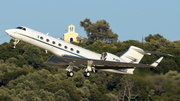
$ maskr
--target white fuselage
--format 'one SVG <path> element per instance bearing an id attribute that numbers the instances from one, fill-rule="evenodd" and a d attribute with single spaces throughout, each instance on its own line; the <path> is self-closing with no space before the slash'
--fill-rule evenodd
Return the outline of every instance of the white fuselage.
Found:
<path id="1" fill-rule="evenodd" d="M 91 51 L 85 49 L 72 44 L 64 41 L 47 35 L 37 31 L 30 29 L 26 27 L 25 26 L 26 30 L 17 29 L 13 29 L 7 30 L 6 31 L 9 35 L 16 39 L 18 39 L 28 43 L 36 46 L 46 50 L 59 57 L 63 55 L 70 55 L 80 57 L 95 59 L 100 59 L 101 55 Z"/>
<path id="2" fill-rule="evenodd" d="M 12 37 L 16 39 L 21 40 L 30 44 L 34 45 L 50 52 L 56 56 L 60 58 L 61 58 L 62 55 L 67 55 L 76 56 L 76 57 L 92 59 L 99 60 L 101 59 L 101 54 L 96 53 L 80 47 L 64 41 L 50 36 L 34 30 L 26 27 L 18 27 L 15 29 L 10 29 L 6 30 L 6 33 Z M 135 69 L 130 69 L 129 68 L 130 72 L 127 71 L 128 69 L 124 71 L 124 70 L 105 69 L 104 69 L 97 69 L 99 70 L 109 72 L 118 73 L 129 74 L 133 74 L 133 72 L 131 72 Z M 124 62 L 126 62 L 126 60 L 124 59 L 119 58 L 119 57 L 109 53 L 106 53 L 111 57 L 106 59 L 109 61 Z"/>

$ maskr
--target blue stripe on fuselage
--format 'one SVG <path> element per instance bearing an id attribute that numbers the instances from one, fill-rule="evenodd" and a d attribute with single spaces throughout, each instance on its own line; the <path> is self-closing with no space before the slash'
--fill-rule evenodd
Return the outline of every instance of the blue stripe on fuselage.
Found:
<path id="1" fill-rule="evenodd" d="M 86 58 L 82 56 L 67 50 L 61 48 L 50 44 L 42 41 L 29 36 L 19 33 L 15 32 L 15 33 L 29 38 L 34 40 L 38 41 L 47 45 L 50 45 L 51 46 L 59 49 L 70 53 L 78 56 L 82 58 Z"/>

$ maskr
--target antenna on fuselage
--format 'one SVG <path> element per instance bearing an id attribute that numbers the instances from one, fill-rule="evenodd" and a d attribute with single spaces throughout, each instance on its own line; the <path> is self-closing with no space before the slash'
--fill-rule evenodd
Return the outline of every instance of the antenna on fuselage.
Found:
<path id="1" fill-rule="evenodd" d="M 48 35 L 50 33 L 48 32 L 46 35 Z"/>

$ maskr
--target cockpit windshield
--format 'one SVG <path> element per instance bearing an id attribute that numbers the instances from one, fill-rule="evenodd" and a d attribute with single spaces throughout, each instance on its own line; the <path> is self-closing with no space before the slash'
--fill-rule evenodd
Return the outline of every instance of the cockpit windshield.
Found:
<path id="1" fill-rule="evenodd" d="M 26 31 L 26 28 L 20 27 L 16 27 L 16 29 L 20 29 Z"/>

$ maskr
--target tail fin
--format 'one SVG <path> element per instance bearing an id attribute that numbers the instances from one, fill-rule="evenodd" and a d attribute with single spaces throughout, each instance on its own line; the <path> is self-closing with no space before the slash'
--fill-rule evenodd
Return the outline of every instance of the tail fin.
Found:
<path id="1" fill-rule="evenodd" d="M 121 62 L 132 63 L 137 63 L 138 64 L 146 53 L 143 49 L 133 46 L 130 46 L 129 48 L 124 54 L 120 56 L 120 60 Z M 133 74 L 133 72 L 135 68 L 131 69 L 126 69 L 126 73 L 129 74 Z"/>
<path id="2" fill-rule="evenodd" d="M 120 55 L 120 60 L 121 62 L 132 63 L 139 63 L 142 58 L 143 58 L 144 54 L 146 54 L 146 52 L 142 49 L 134 46 L 130 46 L 128 50 L 121 56 Z"/>

